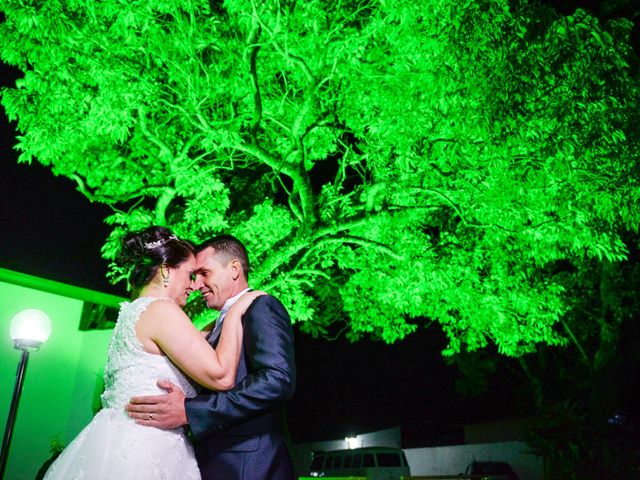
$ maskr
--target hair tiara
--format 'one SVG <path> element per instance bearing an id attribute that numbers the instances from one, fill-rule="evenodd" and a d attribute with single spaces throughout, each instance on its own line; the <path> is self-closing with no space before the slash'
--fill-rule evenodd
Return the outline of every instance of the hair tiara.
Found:
<path id="1" fill-rule="evenodd" d="M 156 241 L 150 242 L 146 242 L 142 245 L 148 250 L 153 250 L 162 246 L 172 240 L 177 240 L 177 238 L 175 235 L 171 235 L 165 239 L 163 239 Z"/>

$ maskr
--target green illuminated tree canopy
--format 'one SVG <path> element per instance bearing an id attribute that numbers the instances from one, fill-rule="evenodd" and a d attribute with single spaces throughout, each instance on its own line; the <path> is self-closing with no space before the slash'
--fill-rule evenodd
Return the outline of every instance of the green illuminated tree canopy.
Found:
<path id="1" fill-rule="evenodd" d="M 253 259 L 252 284 L 278 294 L 304 330 L 317 334 L 344 328 L 352 338 L 370 334 L 392 343 L 426 321 L 438 321 L 450 338 L 450 352 L 496 344 L 501 352 L 513 356 L 532 349 L 537 342 L 562 343 L 555 325 L 571 305 L 557 273 L 585 261 L 617 262 L 628 254 L 620 233 L 639 228 L 638 187 L 638 84 L 631 67 L 630 22 L 620 20 L 604 26 L 582 10 L 567 18 L 522 2 L 499 0 L 226 1 L 0 0 L 6 20 L 0 27 L 1 60 L 22 69 L 24 77 L 2 94 L 2 103 L 23 134 L 17 139 L 22 161 L 36 160 L 73 179 L 87 198 L 113 206 L 113 233 L 104 246 L 104 257 L 112 258 L 121 230 L 155 223 L 172 226 L 178 234 L 198 241 L 223 230 L 246 241 Z"/>

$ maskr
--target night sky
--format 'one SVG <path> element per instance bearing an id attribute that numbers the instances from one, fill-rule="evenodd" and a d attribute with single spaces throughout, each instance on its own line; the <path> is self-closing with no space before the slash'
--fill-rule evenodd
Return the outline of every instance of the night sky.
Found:
<path id="1" fill-rule="evenodd" d="M 380 342 L 364 341 L 352 345 L 343 339 L 332 341 L 314 339 L 297 331 L 296 350 L 299 375 L 297 393 L 289 409 L 289 425 L 294 442 L 338 438 L 401 425 L 406 446 L 455 443 L 463 440 L 461 426 L 467 423 L 511 417 L 526 412 L 526 405 L 518 398 L 523 380 L 510 370 L 510 361 L 504 361 L 491 381 L 488 392 L 475 398 L 465 398 L 455 392 L 454 381 L 458 374 L 455 366 L 447 365 L 440 353 L 446 342 L 437 323 L 422 329 L 403 341 L 391 346 Z M 100 249 L 110 229 L 102 221 L 111 211 L 105 205 L 91 203 L 75 189 L 75 184 L 66 178 L 54 177 L 50 170 L 38 164 L 19 165 L 13 148 L 16 132 L 0 107 L 0 266 L 18 271 L 113 294 L 125 295 L 124 287 L 111 285 L 105 280 L 106 262 L 100 257 Z M 18 72 L 0 64 L 0 86 L 13 86 Z M 564 2 L 564 11 L 577 5 Z M 597 3 L 591 2 L 588 6 L 597 8 Z"/>

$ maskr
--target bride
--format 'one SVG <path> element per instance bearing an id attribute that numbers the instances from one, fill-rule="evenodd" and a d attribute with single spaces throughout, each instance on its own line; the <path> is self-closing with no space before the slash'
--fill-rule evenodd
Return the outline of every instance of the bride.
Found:
<path id="1" fill-rule="evenodd" d="M 102 409 L 52 464 L 44 480 L 117 479 L 155 480 L 166 479 L 200 480 L 200 475 L 192 449 L 182 429 L 164 430 L 137 425 L 126 413 L 124 408 L 132 396 L 164 393 L 156 384 L 159 379 L 166 379 L 180 386 L 187 396 L 195 396 L 195 391 L 190 379 L 211 390 L 227 390 L 233 386 L 242 343 L 241 317 L 254 299 L 264 292 L 248 292 L 226 314 L 218 347 L 214 350 L 205 339 L 208 331 L 199 332 L 182 310 L 190 293 L 196 264 L 192 244 L 179 239 L 164 227 L 151 227 L 125 236 L 119 258 L 129 270 L 128 283 L 136 299 L 122 304 L 110 343 L 104 375 L 105 390 L 102 396 Z"/>

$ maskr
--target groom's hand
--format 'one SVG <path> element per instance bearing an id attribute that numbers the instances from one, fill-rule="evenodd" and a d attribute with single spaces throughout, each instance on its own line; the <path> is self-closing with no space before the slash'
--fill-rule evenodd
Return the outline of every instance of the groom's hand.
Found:
<path id="1" fill-rule="evenodd" d="M 167 394 L 154 396 L 144 396 L 134 397 L 130 399 L 130 403 L 125 407 L 129 416 L 136 420 L 137 424 L 164 429 L 174 429 L 188 424 L 184 404 L 185 395 L 179 387 L 167 380 L 159 380 L 157 384 L 161 388 L 167 391 Z"/>

